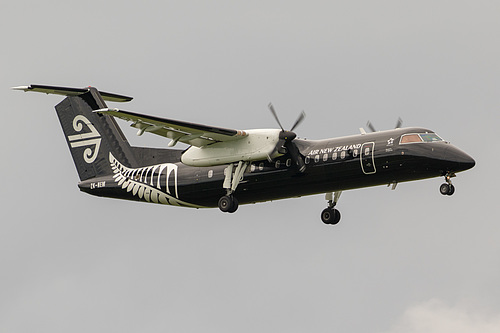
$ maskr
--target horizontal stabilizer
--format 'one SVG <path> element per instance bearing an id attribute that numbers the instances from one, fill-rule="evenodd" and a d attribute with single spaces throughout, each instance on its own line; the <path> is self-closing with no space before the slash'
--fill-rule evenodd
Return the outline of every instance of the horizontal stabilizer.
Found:
<path id="1" fill-rule="evenodd" d="M 54 94 L 68 96 L 76 96 L 87 93 L 91 87 L 81 88 L 63 87 L 43 85 L 37 85 L 33 84 L 28 86 L 20 86 L 11 88 L 14 90 L 18 90 L 39 92 L 49 94 Z M 134 98 L 127 96 L 100 91 L 99 92 L 102 98 L 107 101 L 118 102 L 126 102 L 130 101 Z"/>

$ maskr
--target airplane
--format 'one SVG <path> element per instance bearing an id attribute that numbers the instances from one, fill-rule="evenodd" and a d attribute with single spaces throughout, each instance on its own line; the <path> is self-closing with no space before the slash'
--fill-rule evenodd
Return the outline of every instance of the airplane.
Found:
<path id="1" fill-rule="evenodd" d="M 320 213 L 324 224 L 336 225 L 342 216 L 336 206 L 342 191 L 384 185 L 394 188 L 399 183 L 444 176 L 445 182 L 438 187 L 441 194 L 451 196 L 456 191 L 451 179 L 459 172 L 471 169 L 476 164 L 472 157 L 443 139 L 431 130 L 417 127 L 401 128 L 400 120 L 394 130 L 376 131 L 369 122 L 370 133 L 360 127 L 360 134 L 320 140 L 299 139 L 293 130 L 305 119 L 303 111 L 289 131 L 284 129 L 272 104 L 268 106 L 280 128 L 239 130 L 205 125 L 141 114 L 107 106 L 105 102 L 129 102 L 132 97 L 100 91 L 94 87 L 76 88 L 32 84 L 11 88 L 17 90 L 67 96 L 55 108 L 80 179 L 78 186 L 81 191 L 97 196 L 196 208 L 218 208 L 223 212 L 234 213 L 240 205 L 323 193 L 328 206 Z M 114 118 L 125 120 L 138 130 L 138 136 L 149 133 L 161 136 L 170 140 L 166 148 L 131 147 Z M 187 149 L 172 148 L 179 142 L 189 145 Z"/>

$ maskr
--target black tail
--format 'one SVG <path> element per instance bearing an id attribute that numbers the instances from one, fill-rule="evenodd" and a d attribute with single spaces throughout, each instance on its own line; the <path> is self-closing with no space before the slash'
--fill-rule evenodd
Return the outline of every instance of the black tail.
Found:
<path id="1" fill-rule="evenodd" d="M 124 164 L 133 165 L 137 164 L 132 149 L 123 133 L 116 123 L 113 117 L 99 114 L 92 111 L 107 107 L 103 99 L 122 102 L 131 100 L 133 98 L 98 91 L 96 88 L 90 87 L 83 89 L 34 85 L 26 87 L 16 87 L 17 90 L 32 91 L 64 95 L 68 96 L 55 107 L 59 119 L 71 153 L 81 181 L 112 174 L 112 170 L 110 166 L 110 153 Z"/>

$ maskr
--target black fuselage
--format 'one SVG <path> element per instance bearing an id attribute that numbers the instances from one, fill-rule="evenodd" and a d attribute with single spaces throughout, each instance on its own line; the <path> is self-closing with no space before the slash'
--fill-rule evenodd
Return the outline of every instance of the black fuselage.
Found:
<path id="1" fill-rule="evenodd" d="M 296 139 L 295 142 L 306 164 L 306 172 L 300 173 L 288 153 L 271 161 L 265 160 L 251 163 L 234 194 L 238 198 L 239 204 L 244 204 L 346 190 L 443 176 L 472 168 L 475 163 L 471 157 L 453 145 L 440 139 L 436 141 L 402 142 L 402 137 L 410 138 L 412 134 L 419 134 L 423 137 L 432 131 L 421 128 L 406 128 L 323 140 L 306 140 Z M 157 167 L 155 172 L 149 160 L 137 168 L 130 169 L 115 165 L 114 177 L 108 176 L 86 180 L 78 184 L 81 190 L 93 195 L 196 207 L 217 207 L 219 198 L 227 192 L 223 187 L 226 165 L 210 167 L 192 167 L 184 165 L 179 158 L 160 161 L 155 164 L 168 164 L 170 167 Z M 147 185 L 167 195 L 163 200 L 143 194 L 149 190 L 140 188 Z"/>

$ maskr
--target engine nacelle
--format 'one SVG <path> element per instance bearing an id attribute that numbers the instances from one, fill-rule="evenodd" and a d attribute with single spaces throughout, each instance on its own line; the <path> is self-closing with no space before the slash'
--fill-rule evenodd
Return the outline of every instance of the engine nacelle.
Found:
<path id="1" fill-rule="evenodd" d="M 257 129 L 255 130 L 244 130 L 248 135 L 238 140 L 219 142 L 202 147 L 191 146 L 182 154 L 181 159 L 182 163 L 190 166 L 203 167 L 220 165 L 242 161 L 256 161 L 268 159 L 270 155 L 274 153 L 279 140 L 280 129 Z"/>

